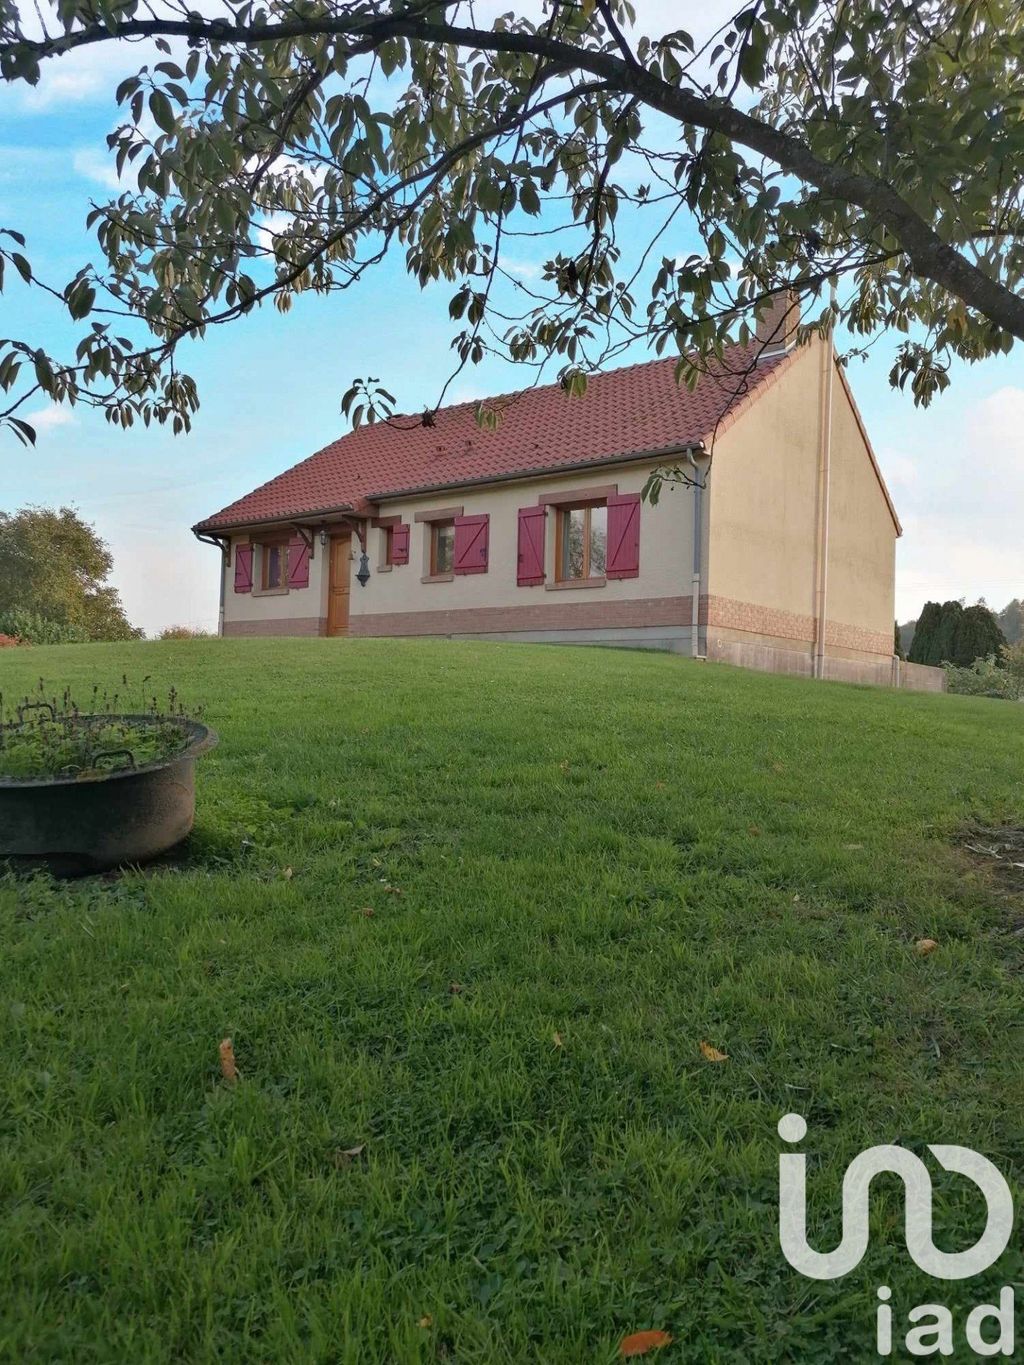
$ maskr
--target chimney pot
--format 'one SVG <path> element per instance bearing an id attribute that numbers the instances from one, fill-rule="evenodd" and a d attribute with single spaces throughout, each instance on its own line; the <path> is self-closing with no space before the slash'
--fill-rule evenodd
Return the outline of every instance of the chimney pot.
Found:
<path id="1" fill-rule="evenodd" d="M 795 290 L 787 289 L 774 294 L 759 305 L 755 334 L 759 360 L 772 358 L 789 351 L 796 342 L 796 334 L 800 321 L 800 298 Z"/>

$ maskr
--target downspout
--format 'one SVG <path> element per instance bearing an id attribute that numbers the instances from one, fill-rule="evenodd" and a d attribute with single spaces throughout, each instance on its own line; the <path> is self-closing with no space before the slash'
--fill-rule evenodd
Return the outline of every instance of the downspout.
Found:
<path id="1" fill-rule="evenodd" d="M 226 549 L 222 555 L 222 565 L 220 574 L 218 624 L 218 637 L 224 637 L 225 593 L 225 584 L 229 563 L 230 550 Z"/>
<path id="2" fill-rule="evenodd" d="M 218 637 L 222 637 L 224 632 L 225 586 L 225 580 L 230 560 L 230 550 L 231 544 L 230 537 L 223 537 L 205 534 L 193 528 L 193 535 L 202 543 L 213 545 L 220 550 L 222 561 L 219 586 Z"/>
<path id="3" fill-rule="evenodd" d="M 694 457 L 692 449 L 686 449 L 686 457 L 694 472 L 693 490 L 694 494 L 693 553 L 691 588 L 691 654 L 693 658 L 700 658 L 699 623 L 700 603 L 702 587 L 702 497 L 703 487 L 699 468 Z"/>
<path id="4" fill-rule="evenodd" d="M 822 384 L 820 445 L 818 480 L 819 521 L 817 550 L 818 554 L 815 647 L 812 676 L 823 680 L 825 674 L 828 594 L 828 566 L 830 519 L 831 447 L 833 402 L 834 344 L 834 332 L 830 328 L 824 355 L 825 371 Z"/>

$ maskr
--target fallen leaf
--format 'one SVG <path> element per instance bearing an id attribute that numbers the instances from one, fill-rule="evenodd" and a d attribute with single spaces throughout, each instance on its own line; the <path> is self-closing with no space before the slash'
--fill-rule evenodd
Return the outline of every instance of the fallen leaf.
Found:
<path id="1" fill-rule="evenodd" d="M 563 1042 L 562 1035 L 557 1031 L 553 1033 L 553 1044 L 556 1049 L 561 1049 L 563 1046 Z"/>
<path id="2" fill-rule="evenodd" d="M 667 789 L 667 783 L 663 781 L 657 781 L 655 784 L 655 789 L 660 791 Z"/>
<path id="3" fill-rule="evenodd" d="M 720 1051 L 702 1039 L 700 1043 L 700 1051 L 705 1060 L 711 1063 L 720 1063 L 729 1060 L 728 1054 Z"/>
<path id="4" fill-rule="evenodd" d="M 915 945 L 915 952 L 920 956 L 927 956 L 937 949 L 939 945 L 934 939 L 929 938 L 925 938 L 918 941 Z"/>
<path id="5" fill-rule="evenodd" d="M 286 866 L 281 873 L 283 879 L 290 880 L 293 876 L 293 868 L 290 866 Z"/>
<path id="6" fill-rule="evenodd" d="M 759 826 L 753 824 L 748 827 L 748 833 L 753 837 L 761 837 L 762 832 Z"/>
<path id="7" fill-rule="evenodd" d="M 223 1080 L 230 1085 L 236 1084 L 239 1077 L 231 1038 L 224 1038 L 219 1045 L 219 1052 L 220 1066 Z"/>
<path id="8" fill-rule="evenodd" d="M 449 983 L 449 993 L 455 995 L 459 995 L 463 992 L 464 988 L 460 983 L 453 981 Z"/>
<path id="9" fill-rule="evenodd" d="M 368 918 L 374 916 L 375 912 L 373 907 L 368 906 L 360 908 L 359 914 Z"/>
<path id="10" fill-rule="evenodd" d="M 336 1149 L 333 1155 L 333 1160 L 336 1167 L 341 1167 L 349 1165 L 360 1157 L 365 1152 L 365 1144 L 360 1144 L 347 1149 Z"/>
<path id="11" fill-rule="evenodd" d="M 404 890 L 400 887 L 386 883 L 383 887 L 383 891 L 388 894 L 399 896 L 405 895 Z"/>
<path id="12" fill-rule="evenodd" d="M 425 1329 L 432 1326 L 433 1320 L 430 1315 L 423 1315 L 418 1322 L 418 1327 Z"/>
<path id="13" fill-rule="evenodd" d="M 638 1332 L 625 1337 L 620 1344 L 620 1356 L 624 1358 L 633 1358 L 645 1355 L 664 1346 L 671 1344 L 673 1337 L 668 1333 L 661 1330 L 649 1330 Z"/>

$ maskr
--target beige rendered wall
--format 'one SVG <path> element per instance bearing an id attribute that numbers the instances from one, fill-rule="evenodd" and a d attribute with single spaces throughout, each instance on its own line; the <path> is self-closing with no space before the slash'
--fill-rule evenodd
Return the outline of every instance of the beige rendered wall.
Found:
<path id="1" fill-rule="evenodd" d="M 616 487 L 620 493 L 641 492 L 656 460 L 580 471 L 500 485 L 487 485 L 380 503 L 379 517 L 398 517 L 411 526 L 410 563 L 388 569 L 382 567 L 383 531 L 368 527 L 367 540 L 371 578 L 364 589 L 355 581 L 359 545 L 353 536 L 350 634 L 512 634 L 553 639 L 564 631 L 637 643 L 687 640 L 691 613 L 693 490 L 665 486 L 657 505 L 641 504 L 640 571 L 637 578 L 609 580 L 599 587 L 554 587 L 555 512 L 548 510 L 545 562 L 548 583 L 528 588 L 517 585 L 518 510 L 553 494 Z M 328 556 L 316 541 L 308 589 L 272 594 L 234 592 L 234 550 L 225 571 L 224 617 L 226 634 L 318 633 L 326 616 Z M 428 582 L 429 525 L 415 520 L 415 513 L 461 506 L 464 515 L 490 514 L 488 572 L 455 576 L 448 582 Z M 259 583 L 259 548 L 254 553 L 254 583 Z"/>
<path id="2" fill-rule="evenodd" d="M 895 552 L 896 530 L 844 381 L 837 370 L 833 390 L 833 404 L 828 562 L 827 645 L 857 647 L 857 637 L 849 635 L 850 630 L 877 638 L 885 653 L 892 655 L 895 606 Z M 867 637 L 861 647 L 870 647 Z"/>
<path id="3" fill-rule="evenodd" d="M 328 557 L 315 535 L 312 555 L 309 566 L 309 584 L 308 588 L 262 593 L 257 586 L 261 580 L 260 548 L 254 533 L 253 576 L 253 590 L 248 593 L 235 593 L 234 588 L 236 546 L 249 543 L 250 536 L 243 534 L 232 538 L 229 559 L 224 568 L 224 634 L 320 634 L 322 620 L 326 614 L 327 568 Z"/>
<path id="4" fill-rule="evenodd" d="M 741 644 L 756 636 L 764 643 L 810 653 L 814 645 L 818 579 L 819 471 L 822 428 L 822 386 L 828 361 L 827 344 L 816 338 L 796 351 L 766 390 L 718 437 L 710 480 L 710 554 L 707 609 L 709 641 Z M 833 381 L 826 652 L 838 658 L 866 659 L 892 655 L 896 528 L 838 370 Z"/>

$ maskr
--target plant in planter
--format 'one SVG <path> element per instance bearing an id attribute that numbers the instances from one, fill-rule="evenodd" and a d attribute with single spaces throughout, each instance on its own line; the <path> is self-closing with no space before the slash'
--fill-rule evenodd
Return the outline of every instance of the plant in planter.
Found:
<path id="1" fill-rule="evenodd" d="M 155 696 L 146 697 L 146 677 L 138 704 L 122 710 L 121 695 L 93 692 L 89 709 L 81 709 L 68 692 L 48 698 L 42 679 L 35 695 L 21 700 L 8 713 L 0 693 L 0 857 L 18 865 L 47 865 L 56 875 L 78 875 L 128 863 L 140 863 L 163 853 L 186 837 L 194 820 L 194 760 L 218 742 L 215 733 L 194 717 L 187 716 L 173 687 L 163 708 Z"/>

